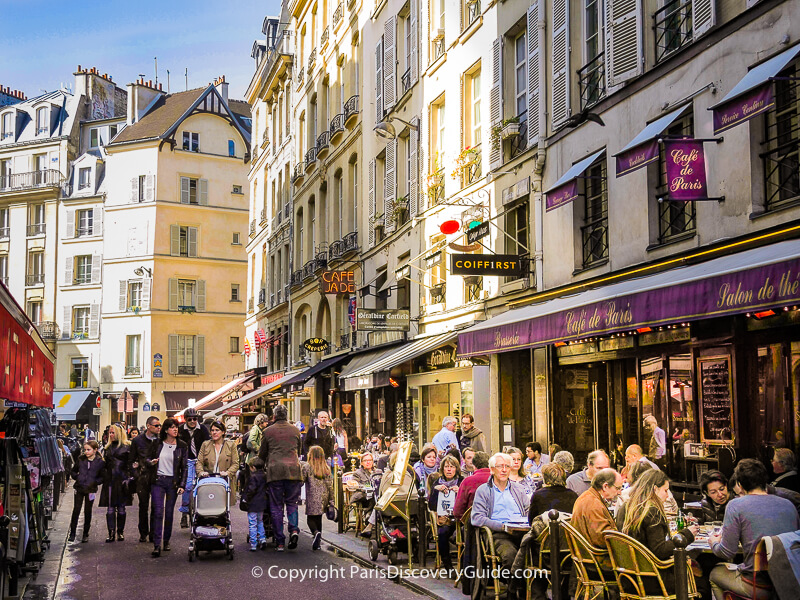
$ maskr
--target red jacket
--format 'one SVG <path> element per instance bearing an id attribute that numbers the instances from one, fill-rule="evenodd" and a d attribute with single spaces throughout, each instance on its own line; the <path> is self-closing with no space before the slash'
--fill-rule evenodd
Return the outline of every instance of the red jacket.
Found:
<path id="1" fill-rule="evenodd" d="M 477 488 L 488 481 L 491 476 L 491 471 L 488 467 L 476 471 L 471 475 L 465 478 L 459 487 L 456 498 L 453 513 L 456 518 L 461 519 L 466 511 L 471 508 Z"/>

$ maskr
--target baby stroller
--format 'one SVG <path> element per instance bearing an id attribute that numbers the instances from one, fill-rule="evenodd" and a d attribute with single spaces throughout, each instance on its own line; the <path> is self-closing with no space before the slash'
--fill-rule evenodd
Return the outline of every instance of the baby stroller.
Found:
<path id="1" fill-rule="evenodd" d="M 199 478 L 193 491 L 191 514 L 190 536 L 188 557 L 191 563 L 203 551 L 225 550 L 230 561 L 234 559 L 234 549 L 231 532 L 230 507 L 229 503 L 230 487 L 227 480 L 214 474 Z"/>

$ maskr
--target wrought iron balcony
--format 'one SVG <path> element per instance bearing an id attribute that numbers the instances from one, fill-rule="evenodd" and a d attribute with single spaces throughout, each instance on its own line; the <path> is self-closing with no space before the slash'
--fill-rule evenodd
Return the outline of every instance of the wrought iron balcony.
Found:
<path id="1" fill-rule="evenodd" d="M 316 270 L 316 261 L 317 260 L 313 259 L 305 263 L 302 270 L 302 276 L 304 280 L 313 277 Z"/>
<path id="2" fill-rule="evenodd" d="M 333 19 L 333 24 L 335 28 L 343 18 L 343 3 L 339 2 L 334 12 Z"/>
<path id="3" fill-rule="evenodd" d="M 313 49 L 312 49 L 309 55 L 308 62 L 308 67 L 307 67 L 310 75 L 316 60 L 316 48 L 315 48 Z"/>
<path id="4" fill-rule="evenodd" d="M 27 226 L 27 236 L 29 237 L 41 235 L 45 235 L 46 227 L 45 223 L 36 223 Z"/>
<path id="5" fill-rule="evenodd" d="M 578 71 L 581 101 L 581 111 L 595 104 L 601 100 L 606 96 L 605 79 L 605 71 L 604 52 L 603 51 Z"/>
<path id="6" fill-rule="evenodd" d="M 51 341 L 56 340 L 60 338 L 60 329 L 56 322 L 42 322 L 37 324 L 37 328 L 42 339 L 46 341 Z"/>
<path id="7" fill-rule="evenodd" d="M 527 110 L 518 116 L 518 133 L 510 138 L 511 150 L 511 157 L 515 158 L 527 150 L 528 135 Z"/>
<path id="8" fill-rule="evenodd" d="M 444 176 L 444 169 L 440 169 L 429 176 L 428 197 L 429 206 L 433 206 L 445 201 Z"/>
<path id="9" fill-rule="evenodd" d="M 402 87 L 401 96 L 408 92 L 411 87 L 411 72 L 409 67 L 401 77 L 401 85 Z"/>
<path id="10" fill-rule="evenodd" d="M 320 158 L 324 158 L 324 156 L 328 154 L 330 146 L 330 132 L 327 130 L 321 133 L 317 138 L 316 143 L 317 156 Z"/>
<path id="11" fill-rule="evenodd" d="M 345 245 L 343 240 L 336 240 L 330 244 L 328 252 L 328 260 L 333 261 L 341 257 L 344 253 L 344 247 Z"/>
<path id="12" fill-rule="evenodd" d="M 321 46 L 325 46 L 327 43 L 329 39 L 329 27 L 326 27 L 323 31 L 321 35 L 321 39 L 320 40 Z"/>
<path id="13" fill-rule="evenodd" d="M 186 365 L 182 366 L 178 366 L 178 374 L 181 375 L 194 375 L 195 373 L 195 366 L 193 365 Z"/>
<path id="14" fill-rule="evenodd" d="M 28 190 L 46 187 L 60 187 L 64 179 L 60 171 L 53 169 L 45 169 L 36 171 L 12 174 L 0 176 L 0 193 L 7 192 L 23 191 Z"/>
<path id="15" fill-rule="evenodd" d="M 444 37 L 434 40 L 432 43 L 432 62 L 434 62 L 440 58 L 444 55 L 444 50 L 445 46 L 444 41 Z"/>
<path id="16" fill-rule="evenodd" d="M 26 275 L 26 286 L 36 286 L 44 284 L 44 273 L 39 273 L 37 274 L 30 274 Z"/>
<path id="17" fill-rule="evenodd" d="M 329 128 L 330 136 L 330 141 L 335 141 L 344 131 L 344 114 L 340 113 L 333 117 Z"/>
<path id="18" fill-rule="evenodd" d="M 284 288 L 284 301 L 288 303 L 290 296 L 290 285 L 286 284 Z"/>
<path id="19" fill-rule="evenodd" d="M 315 260 L 316 261 L 315 270 L 318 271 L 325 268 L 327 266 L 328 256 L 328 251 L 327 246 L 326 248 L 317 252 Z"/>
<path id="20" fill-rule="evenodd" d="M 254 237 L 256 233 L 256 221 L 254 218 L 250 223 L 249 231 L 249 235 L 250 237 Z"/>
<path id="21" fill-rule="evenodd" d="M 298 357 L 300 360 L 304 360 L 307 356 L 308 352 L 302 344 L 301 343 L 298 347 Z"/>
<path id="22" fill-rule="evenodd" d="M 474 23 L 477 20 L 481 13 L 481 6 L 479 0 L 467 0 L 466 5 L 466 27 L 468 27 Z"/>
<path id="23" fill-rule="evenodd" d="M 289 220 L 291 216 L 291 203 L 287 202 L 284 206 L 284 219 Z"/>
<path id="24" fill-rule="evenodd" d="M 297 82 L 298 84 L 302 84 L 304 79 L 305 69 L 301 68 L 297 76 Z"/>
<path id="25" fill-rule="evenodd" d="M 271 293 L 269 299 L 269 304 L 270 308 L 273 308 L 276 304 L 276 295 L 273 293 Z"/>
<path id="26" fill-rule="evenodd" d="M 351 334 L 349 332 L 340 335 L 339 350 L 349 349 L 351 346 L 350 342 L 351 338 Z"/>
<path id="27" fill-rule="evenodd" d="M 259 291 L 258 298 L 258 304 L 260 307 L 265 305 L 266 299 L 266 292 L 265 288 L 262 287 Z"/>
<path id="28" fill-rule="evenodd" d="M 302 160 L 296 164 L 291 180 L 293 184 L 298 185 L 302 182 L 305 174 L 305 164 Z"/>
<path id="29" fill-rule="evenodd" d="M 317 147 L 312 147 L 305 153 L 305 162 L 306 170 L 311 170 L 313 167 L 317 159 Z"/>
<path id="30" fill-rule="evenodd" d="M 290 280 L 290 286 L 293 287 L 302 285 L 303 279 L 303 269 L 299 269 L 292 272 Z"/>
<path id="31" fill-rule="evenodd" d="M 355 95 L 350 98 L 346 101 L 344 108 L 344 116 L 345 126 L 349 122 L 352 117 L 356 116 L 359 112 L 359 95 Z"/>
<path id="32" fill-rule="evenodd" d="M 435 285 L 430 288 L 431 304 L 437 304 L 445 302 L 446 288 L 446 283 L 440 283 Z"/>
<path id="33" fill-rule="evenodd" d="M 261 209 L 260 213 L 260 217 L 259 224 L 263 225 L 267 223 L 267 211 L 266 207 L 265 207 Z"/>
<path id="34" fill-rule="evenodd" d="M 660 61 L 693 41 L 693 29 L 692 0 L 687 0 L 682 3 L 676 0 L 668 0 L 663 7 L 654 13 L 654 22 L 656 49 L 656 62 Z"/>
<path id="35" fill-rule="evenodd" d="M 465 187 L 479 180 L 482 175 L 481 152 L 481 146 L 479 144 L 469 149 L 466 159 L 462 167 L 461 173 L 462 181 L 462 187 Z"/>
<path id="36" fill-rule="evenodd" d="M 345 254 L 354 251 L 358 251 L 358 234 L 356 230 L 344 236 L 343 240 L 345 245 L 344 252 Z"/>
<path id="37" fill-rule="evenodd" d="M 10 228 L 8 227 L 0 227 L 0 240 L 4 239 L 8 239 L 10 236 Z"/>

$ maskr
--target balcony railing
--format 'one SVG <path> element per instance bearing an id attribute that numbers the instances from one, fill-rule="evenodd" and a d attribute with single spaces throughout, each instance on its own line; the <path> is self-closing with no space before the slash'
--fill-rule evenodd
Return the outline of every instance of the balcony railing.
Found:
<path id="1" fill-rule="evenodd" d="M 330 244 L 329 251 L 328 250 L 329 261 L 333 261 L 341 257 L 344 253 L 344 247 L 345 245 L 343 240 L 336 240 Z"/>
<path id="2" fill-rule="evenodd" d="M 481 6 L 479 0 L 467 0 L 466 21 L 466 26 L 468 27 L 474 23 L 477 20 L 481 13 Z"/>
<path id="3" fill-rule="evenodd" d="M 333 24 L 335 28 L 343 18 L 343 3 L 339 2 L 333 16 Z"/>
<path id="4" fill-rule="evenodd" d="M 444 177 L 444 170 L 440 169 L 431 175 L 430 178 L 428 190 L 428 198 L 429 206 L 433 206 L 442 202 L 445 200 Z"/>
<path id="5" fill-rule="evenodd" d="M 27 226 L 27 236 L 29 237 L 41 235 L 44 235 L 46 228 L 45 223 L 36 223 Z"/>
<path id="6" fill-rule="evenodd" d="M 519 129 L 518 134 L 511 137 L 511 157 L 515 158 L 527 150 L 528 135 L 527 128 L 528 130 L 527 119 L 527 110 L 518 116 L 519 122 Z"/>
<path id="7" fill-rule="evenodd" d="M 326 45 L 328 41 L 330 30 L 329 32 L 329 27 L 326 27 L 323 31 L 321 35 L 320 42 L 322 46 Z"/>
<path id="8" fill-rule="evenodd" d="M 321 133 L 317 138 L 316 143 L 317 156 L 322 158 L 328 153 L 330 146 L 330 132 L 327 130 Z"/>
<path id="9" fill-rule="evenodd" d="M 284 288 L 284 293 L 283 297 L 285 302 L 288 302 L 290 297 L 290 284 L 286 284 Z"/>
<path id="10" fill-rule="evenodd" d="M 302 276 L 304 280 L 313 277 L 314 274 L 317 268 L 316 260 L 313 259 L 305 263 L 302 270 Z"/>
<path id="11" fill-rule="evenodd" d="M 0 240 L 4 239 L 8 239 L 10 236 L 10 228 L 8 227 L 0 227 Z"/>
<path id="12" fill-rule="evenodd" d="M 128 376 L 134 376 L 139 375 L 141 374 L 141 370 L 140 366 L 126 366 L 125 369 L 125 375 Z M 193 375 L 193 370 L 192 373 Z"/>
<path id="13" fill-rule="evenodd" d="M 587 267 L 608 258 L 608 250 L 609 252 L 608 239 L 607 213 L 603 212 L 593 221 L 581 227 L 583 251 L 583 264 Z"/>
<path id="14" fill-rule="evenodd" d="M 401 92 L 401 96 L 405 94 L 410 90 L 411 86 L 411 72 L 409 68 L 403 74 L 401 78 L 401 86 L 402 90 Z"/>
<path id="15" fill-rule="evenodd" d="M 303 269 L 299 269 L 292 272 L 290 280 L 290 286 L 295 287 L 293 286 L 298 286 L 302 285 L 303 279 Z"/>
<path id="16" fill-rule="evenodd" d="M 194 375 L 195 373 L 195 366 L 193 365 L 186 365 L 182 366 L 178 366 L 178 374 L 181 375 Z"/>
<path id="17" fill-rule="evenodd" d="M 682 1 L 674 0 L 668 2 L 660 9 L 654 13 L 654 24 L 656 43 L 656 61 L 659 62 L 676 51 L 692 42 L 693 36 L 692 0 Z"/>
<path id="18" fill-rule="evenodd" d="M 315 260 L 316 261 L 315 270 L 318 271 L 325 268 L 327 266 L 328 256 L 328 251 L 327 244 L 326 244 L 317 252 Z"/>
<path id="19" fill-rule="evenodd" d="M 338 136 L 343 133 L 344 129 L 344 123 L 345 119 L 344 114 L 340 113 L 333 117 L 329 129 L 331 141 L 335 141 Z"/>
<path id="20" fill-rule="evenodd" d="M 259 291 L 258 298 L 258 305 L 260 306 L 264 306 L 266 301 L 266 292 L 265 288 L 261 288 Z"/>
<path id="21" fill-rule="evenodd" d="M 435 285 L 430 288 L 431 304 L 437 304 L 445 302 L 446 290 L 446 283 L 440 283 Z"/>
<path id="22" fill-rule="evenodd" d="M 292 183 L 298 185 L 303 180 L 305 172 L 305 165 L 303 161 L 301 161 L 296 164 L 292 177 Z"/>
<path id="23" fill-rule="evenodd" d="M 359 95 L 355 95 L 349 98 L 345 104 L 344 111 L 345 109 L 344 115 L 345 125 L 350 121 L 350 119 L 359 113 Z"/>
<path id="24" fill-rule="evenodd" d="M 309 55 L 307 68 L 310 74 L 312 70 L 315 63 L 316 57 L 316 48 L 315 48 L 313 49 L 312 49 Z"/>
<path id="25" fill-rule="evenodd" d="M 42 322 L 37 324 L 37 328 L 39 333 L 43 340 L 48 341 L 56 340 L 60 338 L 60 329 L 56 322 Z"/>
<path id="26" fill-rule="evenodd" d="M 44 273 L 39 273 L 37 274 L 30 274 L 26 275 L 26 286 L 44 285 Z"/>
<path id="27" fill-rule="evenodd" d="M 470 149 L 467 159 L 461 170 L 462 183 L 462 187 L 465 187 L 479 180 L 482 175 L 481 152 L 481 146 L 478 144 Z"/>
<path id="28" fill-rule="evenodd" d="M 254 237 L 256 233 L 256 220 L 254 219 L 250 222 L 249 231 L 249 235 L 250 237 Z"/>
<path id="29" fill-rule="evenodd" d="M 297 82 L 298 84 L 302 84 L 304 79 L 305 69 L 301 68 L 297 76 Z"/>
<path id="30" fill-rule="evenodd" d="M 260 213 L 260 217 L 259 224 L 263 225 L 267 223 L 267 211 L 266 207 L 265 207 L 261 209 Z"/>
<path id="31" fill-rule="evenodd" d="M 578 71 L 581 99 L 581 111 L 595 104 L 601 100 L 606 96 L 605 79 L 605 71 L 604 52 L 603 51 Z"/>
<path id="32" fill-rule="evenodd" d="M 284 216 L 285 220 L 289 220 L 291 216 L 291 203 L 287 202 L 284 206 Z"/>
<path id="33" fill-rule="evenodd" d="M 351 341 L 351 333 L 349 332 L 340 335 L 339 350 L 349 349 L 351 346 L 350 339 Z"/>
<path id="34" fill-rule="evenodd" d="M 359 247 L 358 246 L 358 233 L 355 231 L 344 236 L 343 240 L 345 244 L 344 252 L 347 253 L 353 251 L 357 251 Z"/>
<path id="35" fill-rule="evenodd" d="M 60 171 L 51 169 L 12 174 L 0 176 L 0 192 L 19 191 L 44 187 L 58 187 L 62 185 L 63 181 L 63 177 Z"/>
<path id="36" fill-rule="evenodd" d="M 306 152 L 305 157 L 305 162 L 306 170 L 312 169 L 317 159 L 317 147 L 312 147 Z"/>
<path id="37" fill-rule="evenodd" d="M 433 41 L 432 46 L 432 62 L 436 61 L 444 55 L 444 50 L 445 46 L 444 42 L 444 38 L 440 38 Z"/>

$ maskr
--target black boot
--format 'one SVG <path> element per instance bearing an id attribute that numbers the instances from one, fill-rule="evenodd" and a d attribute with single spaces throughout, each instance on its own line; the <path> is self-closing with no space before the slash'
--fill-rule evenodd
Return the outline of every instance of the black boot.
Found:
<path id="1" fill-rule="evenodd" d="M 115 541 L 116 514 L 112 512 L 107 512 L 106 516 L 107 522 L 107 526 L 109 534 L 107 540 L 106 538 L 106 543 L 110 543 Z"/>
<path id="2" fill-rule="evenodd" d="M 76 537 L 76 533 L 75 530 L 70 530 L 69 536 L 68 538 L 68 542 L 74 542 Z"/>
<path id="3" fill-rule="evenodd" d="M 117 527 L 116 531 L 117 535 L 117 541 L 124 541 L 124 530 L 126 519 L 126 514 L 122 513 L 117 515 Z"/>
<path id="4" fill-rule="evenodd" d="M 183 513 L 181 518 L 180 525 L 181 528 L 189 528 L 188 515 L 187 513 Z"/>

